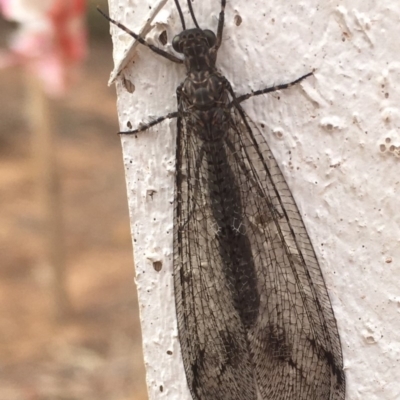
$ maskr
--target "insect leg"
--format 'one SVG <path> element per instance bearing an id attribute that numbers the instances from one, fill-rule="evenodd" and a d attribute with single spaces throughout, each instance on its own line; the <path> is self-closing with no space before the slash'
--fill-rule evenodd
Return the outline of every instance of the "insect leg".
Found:
<path id="1" fill-rule="evenodd" d="M 221 10 L 219 14 L 219 19 L 217 31 L 217 38 L 216 42 L 214 46 L 215 50 L 218 50 L 222 42 L 222 38 L 224 25 L 224 20 L 225 12 L 226 0 L 221 0 Z"/>
<path id="2" fill-rule="evenodd" d="M 310 72 L 291 82 L 259 90 L 243 95 L 236 97 L 234 95 L 234 101 L 231 103 L 235 103 L 238 104 L 254 96 L 256 96 L 280 90 L 286 89 L 300 82 L 306 78 L 314 74 L 312 73 L 314 72 Z"/>
<path id="3" fill-rule="evenodd" d="M 178 117 L 178 113 L 176 110 L 175 112 L 169 113 L 166 115 L 159 117 L 152 121 L 146 124 L 140 126 L 136 129 L 131 131 L 127 131 L 117 132 L 120 134 L 128 134 L 126 135 L 135 134 L 144 131 L 155 125 L 156 125 L 167 119 L 175 118 Z"/>
<path id="4" fill-rule="evenodd" d="M 146 42 L 143 38 L 132 31 L 126 27 L 122 24 L 114 20 L 107 15 L 99 8 L 96 9 L 109 21 L 127 33 L 134 38 L 141 44 L 147 47 L 155 53 L 163 57 L 168 59 L 173 62 L 181 64 L 183 63 L 183 60 L 153 45 Z"/>
<path id="5" fill-rule="evenodd" d="M 137 129 L 130 131 L 117 132 L 120 134 L 135 134 L 146 130 L 153 126 L 154 126 L 158 124 L 167 119 L 177 118 L 179 115 L 179 111 L 174 111 L 176 112 L 169 113 L 166 115 L 159 117 L 148 123 L 140 126 Z M 176 90 L 178 106 L 178 108 L 181 101 L 182 91 L 183 87 L 181 83 Z"/>

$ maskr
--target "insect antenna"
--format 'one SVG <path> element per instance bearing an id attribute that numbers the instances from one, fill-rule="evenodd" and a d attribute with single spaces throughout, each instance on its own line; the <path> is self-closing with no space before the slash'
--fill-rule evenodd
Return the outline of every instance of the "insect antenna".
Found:
<path id="1" fill-rule="evenodd" d="M 194 14 L 193 8 L 191 2 L 191 0 L 187 0 L 187 3 L 189 8 L 190 14 L 194 23 L 196 27 L 196 28 L 201 29 L 198 24 Z"/>
<path id="2" fill-rule="evenodd" d="M 176 7 L 178 11 L 180 18 L 183 30 L 186 30 L 186 27 L 185 22 L 181 8 L 178 0 L 174 0 L 176 5 Z"/>

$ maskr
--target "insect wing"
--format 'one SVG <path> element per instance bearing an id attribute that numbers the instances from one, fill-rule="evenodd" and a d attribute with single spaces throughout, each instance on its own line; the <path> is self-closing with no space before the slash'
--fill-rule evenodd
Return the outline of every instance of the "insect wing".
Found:
<path id="1" fill-rule="evenodd" d="M 174 247 L 174 271 L 176 304 L 181 348 L 188 384 L 194 398 L 199 400 L 218 399 L 246 400 L 267 399 L 281 400 L 288 399 L 344 400 L 344 380 L 340 342 L 332 309 L 323 278 L 311 243 L 294 200 L 269 147 L 260 132 L 250 121 L 240 106 L 231 108 L 223 140 L 209 141 L 195 134 L 187 119 L 178 118 Z"/>
<path id="2" fill-rule="evenodd" d="M 231 292 L 222 268 L 223 262 L 218 241 L 218 227 L 212 215 L 210 192 L 208 185 L 208 168 L 204 144 L 196 135 L 190 134 L 185 120 L 178 118 L 176 166 L 176 196 L 174 222 L 174 266 L 175 296 L 181 349 L 187 380 L 193 397 L 198 400 L 209 399 L 256 400 L 254 381 L 247 341 L 246 332 L 232 301 Z M 246 387 L 246 393 L 241 389 Z"/>
<path id="3" fill-rule="evenodd" d="M 334 400 L 345 399 L 345 384 L 341 346 L 335 318 L 322 274 L 313 248 L 298 209 L 280 169 L 267 143 L 258 129 L 245 114 L 239 105 L 234 111 L 233 122 L 226 141 L 231 142 L 230 163 L 237 172 L 238 185 L 241 189 L 243 224 L 250 242 L 257 275 L 257 288 L 260 298 L 257 320 L 247 331 L 249 348 L 255 368 L 257 382 L 263 399 L 297 399 Z"/>

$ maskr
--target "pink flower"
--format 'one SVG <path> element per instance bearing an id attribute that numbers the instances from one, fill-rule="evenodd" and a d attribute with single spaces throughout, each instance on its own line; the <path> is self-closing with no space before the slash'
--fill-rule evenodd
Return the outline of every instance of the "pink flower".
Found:
<path id="1" fill-rule="evenodd" d="M 49 94 L 56 95 L 63 94 L 68 87 L 78 67 L 86 54 L 86 36 L 84 16 L 85 8 L 85 0 L 0 0 L 0 9 L 6 18 L 19 22 L 20 26 L 14 36 L 10 45 L 10 52 L 0 55 L 0 67 L 21 64 L 25 65 L 42 80 L 45 89 Z"/>

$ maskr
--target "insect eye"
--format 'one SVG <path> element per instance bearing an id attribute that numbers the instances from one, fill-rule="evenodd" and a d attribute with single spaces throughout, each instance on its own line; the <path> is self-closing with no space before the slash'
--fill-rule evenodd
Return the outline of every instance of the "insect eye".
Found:
<path id="1" fill-rule="evenodd" d="M 176 35 L 173 39 L 172 41 L 172 45 L 174 50 L 179 53 L 182 53 L 181 40 L 180 35 Z"/>
<path id="2" fill-rule="evenodd" d="M 210 48 L 213 47 L 216 41 L 216 37 L 213 31 L 207 29 L 203 31 L 203 32 L 206 38 Z"/>

